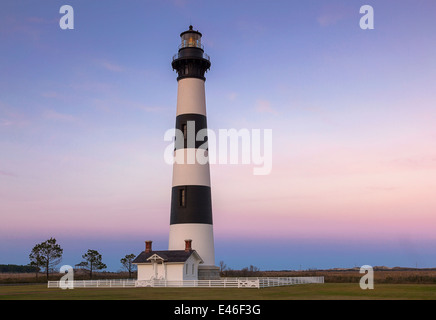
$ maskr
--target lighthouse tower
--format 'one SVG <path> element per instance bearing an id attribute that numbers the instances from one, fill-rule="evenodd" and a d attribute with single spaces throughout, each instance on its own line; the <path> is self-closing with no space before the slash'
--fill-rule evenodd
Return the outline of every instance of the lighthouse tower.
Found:
<path id="1" fill-rule="evenodd" d="M 209 57 L 205 54 L 201 42 L 202 34 L 189 25 L 189 30 L 181 33 L 181 43 L 177 54 L 173 57 L 172 66 L 177 72 L 178 90 L 177 99 L 176 130 L 180 134 L 176 134 L 173 172 L 171 206 L 169 241 L 169 250 L 183 250 L 184 240 L 188 239 L 192 240 L 192 248 L 197 251 L 204 263 L 199 266 L 198 273 L 198 279 L 219 279 L 219 268 L 215 266 L 211 190 L 206 131 L 207 127 L 205 89 L 205 73 L 211 66 Z M 200 131 L 201 139 L 197 140 L 197 136 Z"/>

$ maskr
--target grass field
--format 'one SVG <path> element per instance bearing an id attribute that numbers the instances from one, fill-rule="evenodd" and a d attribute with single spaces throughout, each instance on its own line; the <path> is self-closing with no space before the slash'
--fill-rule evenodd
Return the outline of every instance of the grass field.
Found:
<path id="1" fill-rule="evenodd" d="M 0 273 L 0 283 L 10 285 L 0 285 L 0 300 L 380 300 L 384 299 L 395 300 L 436 300 L 436 269 L 423 269 L 419 270 L 398 269 L 394 270 L 378 270 L 374 272 L 374 290 L 360 290 L 359 282 L 361 275 L 358 270 L 337 271 L 333 270 L 315 271 L 300 271 L 292 272 L 276 271 L 262 272 L 256 276 L 284 277 L 301 276 L 324 276 L 325 284 L 309 284 L 259 289 L 199 288 L 81 288 L 64 290 L 53 288 L 48 289 L 46 277 L 40 273 L 36 279 L 34 274 L 22 274 Z M 127 274 L 119 273 L 96 273 L 94 277 L 102 279 L 127 279 Z M 74 280 L 88 279 L 86 274 L 77 273 Z M 62 274 L 52 274 L 50 280 L 59 280 Z M 36 281 L 40 283 L 28 285 L 22 283 L 30 283 Z"/>
<path id="2" fill-rule="evenodd" d="M 366 300 L 395 299 L 408 300 L 412 299 L 423 300 L 436 300 L 436 285 L 430 284 L 379 284 L 372 290 L 361 290 L 358 283 L 326 283 L 324 284 L 310 284 L 258 289 L 233 289 L 211 288 L 81 288 L 64 290 L 53 288 L 48 289 L 46 285 L 16 285 L 0 286 L 0 300 Z"/>

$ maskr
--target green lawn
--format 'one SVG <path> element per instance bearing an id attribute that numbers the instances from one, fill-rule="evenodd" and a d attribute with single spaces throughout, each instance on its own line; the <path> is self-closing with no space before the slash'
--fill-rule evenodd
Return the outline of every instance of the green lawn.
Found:
<path id="1" fill-rule="evenodd" d="M 318 300 L 383 299 L 403 299 L 436 300 L 436 285 L 396 284 L 376 284 L 374 290 L 361 290 L 359 284 L 343 283 L 326 283 L 324 284 L 309 284 L 259 289 L 183 288 L 82 288 L 62 290 L 53 288 L 48 289 L 46 285 L 34 285 L 0 286 L 0 300 L 91 300 L 95 299 L 102 300 L 204 300 L 309 300 L 314 299 Z"/>

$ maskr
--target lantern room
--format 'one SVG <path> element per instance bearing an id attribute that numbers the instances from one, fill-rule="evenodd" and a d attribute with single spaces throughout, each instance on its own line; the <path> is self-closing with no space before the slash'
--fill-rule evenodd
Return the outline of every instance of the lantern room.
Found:
<path id="1" fill-rule="evenodd" d="M 182 33 L 181 32 L 180 38 L 181 36 L 181 42 L 180 49 L 183 48 L 193 47 L 196 48 L 203 48 L 201 44 L 201 39 L 202 35 L 200 32 L 196 31 L 193 30 L 193 26 L 191 25 L 190 25 L 188 30 Z"/>

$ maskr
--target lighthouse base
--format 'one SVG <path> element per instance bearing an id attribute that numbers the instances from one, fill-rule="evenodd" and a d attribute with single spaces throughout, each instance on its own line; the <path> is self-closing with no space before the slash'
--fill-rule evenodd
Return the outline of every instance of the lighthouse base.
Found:
<path id="1" fill-rule="evenodd" d="M 205 266 L 199 265 L 198 268 L 198 280 L 219 280 L 220 278 L 220 268 L 216 266 Z"/>

